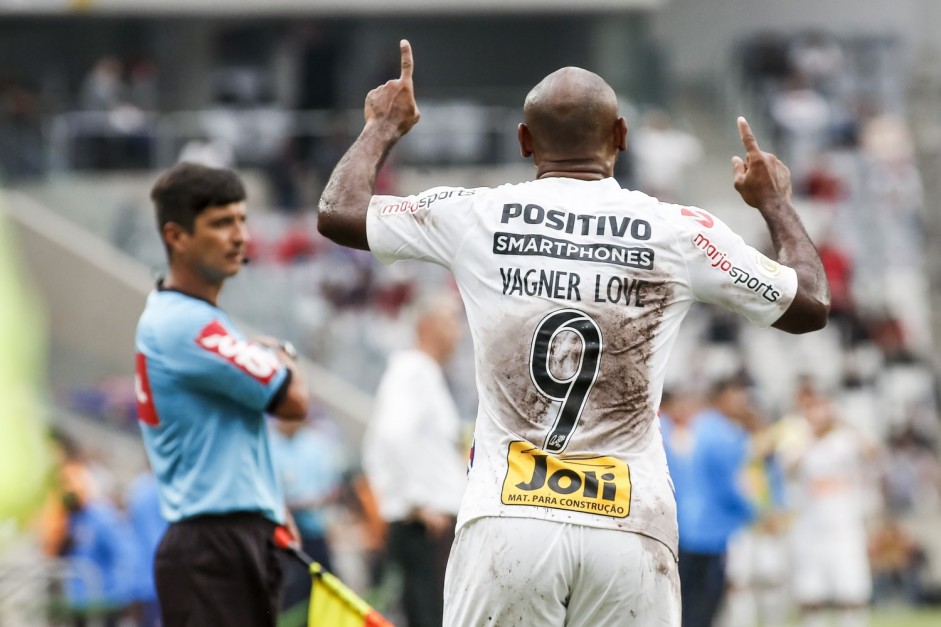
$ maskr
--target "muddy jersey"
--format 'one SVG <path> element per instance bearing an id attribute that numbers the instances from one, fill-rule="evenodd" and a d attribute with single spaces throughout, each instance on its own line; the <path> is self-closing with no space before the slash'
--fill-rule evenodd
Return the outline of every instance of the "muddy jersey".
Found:
<path id="1" fill-rule="evenodd" d="M 467 487 L 457 526 L 482 516 L 529 517 L 635 532 L 656 538 L 677 552 L 675 503 L 656 416 L 668 357 L 682 320 L 694 301 L 708 301 L 741 313 L 757 326 L 770 326 L 787 309 L 797 289 L 796 272 L 761 255 L 713 215 L 700 209 L 661 203 L 642 193 L 621 189 L 616 180 L 586 181 L 567 178 L 549 178 L 490 189 L 437 188 L 409 197 L 374 196 L 366 220 L 370 248 L 380 260 L 421 259 L 450 268 L 462 295 L 474 344 L 479 405 Z"/>

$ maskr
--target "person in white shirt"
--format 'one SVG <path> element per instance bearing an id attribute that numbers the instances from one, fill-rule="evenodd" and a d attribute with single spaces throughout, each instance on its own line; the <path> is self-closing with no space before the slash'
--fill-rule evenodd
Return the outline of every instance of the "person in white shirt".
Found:
<path id="1" fill-rule="evenodd" d="M 381 516 L 389 525 L 388 556 L 401 570 L 404 579 L 403 606 L 409 627 L 438 627 L 442 624 L 444 576 L 458 512 L 466 482 L 467 455 L 461 446 L 461 422 L 441 367 L 450 359 L 461 335 L 460 305 L 455 295 L 441 292 L 420 297 L 412 309 L 416 335 L 414 347 L 394 353 L 381 380 L 375 400 L 375 410 L 364 437 L 363 464 L 369 483 L 375 494 Z"/>
<path id="2" fill-rule="evenodd" d="M 747 158 L 733 157 L 734 185 L 747 203 L 757 208 L 769 227 L 777 261 L 764 257 L 708 211 L 663 203 L 642 193 L 622 189 L 612 177 L 616 155 L 626 147 L 627 124 L 618 114 L 616 93 L 600 76 L 579 68 L 567 67 L 546 76 L 527 96 L 518 133 L 522 156 L 534 160 L 537 180 L 494 188 L 440 187 L 409 197 L 373 196 L 375 174 L 394 143 L 418 121 L 411 46 L 401 41 L 401 77 L 371 91 L 365 101 L 365 128 L 334 170 L 321 198 L 317 228 L 338 243 L 372 251 L 380 260 L 419 259 L 449 268 L 462 295 L 474 346 L 479 404 L 466 493 L 461 505 L 445 586 L 445 626 L 456 627 L 490 625 L 588 626 L 609 625 L 680 625 L 675 502 L 656 416 L 668 358 L 682 320 L 695 300 L 712 302 L 743 314 L 755 324 L 801 334 L 826 325 L 830 294 L 819 257 L 791 204 L 789 170 L 773 155 L 761 151 L 744 117 L 738 123 Z"/>
<path id="3" fill-rule="evenodd" d="M 868 623 L 868 604 L 872 590 L 866 527 L 867 481 L 875 483 L 870 471 L 877 450 L 873 441 L 839 419 L 833 404 L 826 396 L 816 395 L 804 408 L 810 435 L 805 445 L 785 460 L 794 483 L 794 516 L 792 530 L 793 570 L 793 594 L 801 610 L 803 626 L 810 627 L 828 624 L 826 609 L 833 605 L 839 612 L 840 624 L 846 627 L 862 627 Z"/>

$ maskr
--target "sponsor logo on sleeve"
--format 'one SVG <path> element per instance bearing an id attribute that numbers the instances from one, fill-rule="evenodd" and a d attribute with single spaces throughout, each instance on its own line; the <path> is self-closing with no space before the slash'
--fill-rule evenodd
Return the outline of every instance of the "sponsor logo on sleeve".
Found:
<path id="1" fill-rule="evenodd" d="M 515 441 L 510 443 L 507 456 L 508 468 L 502 491 L 502 503 L 506 505 L 526 505 L 586 513 L 619 518 L 627 517 L 630 512 L 631 491 L 630 470 L 624 462 L 613 457 L 559 457 L 543 451 L 524 441 Z"/>
<path id="2" fill-rule="evenodd" d="M 735 285 L 741 285 L 770 302 L 775 302 L 780 298 L 781 292 L 775 289 L 773 284 L 765 282 L 739 266 L 735 265 L 725 252 L 716 247 L 704 234 L 698 233 L 692 240 L 693 244 L 712 261 L 711 267 L 727 274 L 733 279 Z M 768 263 L 776 267 L 780 274 L 780 266 L 769 259 L 765 258 Z M 759 264 L 759 271 L 764 274 L 772 269 L 763 267 Z"/>
<path id="3" fill-rule="evenodd" d="M 268 384 L 277 372 L 280 366 L 280 362 L 272 352 L 265 348 L 234 336 L 218 320 L 214 320 L 204 327 L 196 339 L 196 344 L 207 351 L 218 355 L 247 374 L 264 384 Z"/>
<path id="4" fill-rule="evenodd" d="M 397 215 L 407 213 L 414 214 L 423 209 L 429 208 L 433 204 L 438 201 L 454 197 L 461 197 L 472 196 L 477 193 L 477 189 L 467 189 L 459 188 L 457 189 L 445 189 L 415 197 L 401 198 L 393 199 L 397 201 L 382 206 L 379 210 L 379 216 L 386 216 Z"/>
<path id="5" fill-rule="evenodd" d="M 760 273 L 769 278 L 776 278 L 782 274 L 782 266 L 775 261 L 770 259 L 758 251 L 754 252 L 756 267 Z"/>
<path id="6" fill-rule="evenodd" d="M 714 227 L 714 218 L 708 213 L 700 209 L 687 207 L 683 207 L 681 210 L 681 215 L 691 218 L 707 229 Z"/>
<path id="7" fill-rule="evenodd" d="M 137 403 L 138 419 L 145 424 L 152 426 L 158 426 L 160 423 L 156 410 L 151 390 L 147 369 L 146 357 L 141 353 L 136 353 L 135 376 L 135 394 Z"/>

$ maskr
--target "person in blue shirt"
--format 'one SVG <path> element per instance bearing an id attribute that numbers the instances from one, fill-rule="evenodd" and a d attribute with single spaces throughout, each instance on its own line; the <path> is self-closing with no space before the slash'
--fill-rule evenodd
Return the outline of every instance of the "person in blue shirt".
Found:
<path id="1" fill-rule="evenodd" d="M 153 574 L 155 553 L 168 525 L 160 512 L 160 506 L 157 482 L 152 472 L 144 472 L 136 477 L 128 490 L 126 507 L 134 536 L 134 546 L 138 555 L 139 569 L 133 583 L 133 597 L 139 627 L 160 627 L 160 611 Z"/>
<path id="2" fill-rule="evenodd" d="M 290 345 L 269 339 L 248 340 L 216 302 L 226 279 L 236 275 L 244 263 L 249 240 L 244 187 L 235 172 L 183 162 L 164 172 L 152 189 L 158 228 L 168 254 L 169 272 L 150 295 L 137 327 L 136 388 L 139 420 L 147 454 L 157 482 L 162 514 L 169 524 L 155 556 L 155 580 L 164 627 L 276 626 L 281 582 L 280 558 L 272 539 L 275 528 L 286 521 L 284 502 L 271 455 L 265 413 L 287 420 L 301 420 L 307 413 L 308 389 Z"/>
<path id="3" fill-rule="evenodd" d="M 732 534 L 755 518 L 756 509 L 743 489 L 743 474 L 748 458 L 749 435 L 746 427 L 755 417 L 747 386 L 739 379 L 727 379 L 716 384 L 710 395 L 708 406 L 695 415 L 679 429 L 664 420 L 664 439 L 668 464 L 675 488 L 679 529 L 679 565 L 682 599 L 682 627 L 706 627 L 711 626 L 723 599 L 725 587 L 725 561 L 728 541 Z M 687 442 L 680 447 L 680 429 Z"/>
<path id="4" fill-rule="evenodd" d="M 272 451 L 277 471 L 284 490 L 286 504 L 295 522 L 303 551 L 328 571 L 334 571 L 332 556 L 327 539 L 327 521 L 326 508 L 340 497 L 345 463 L 338 440 L 326 432 L 323 426 L 309 421 L 301 422 L 274 421 L 271 432 Z M 282 608 L 286 610 L 306 601 L 311 591 L 311 580 L 308 571 L 297 560 L 283 559 L 285 582 Z"/>
<path id="5" fill-rule="evenodd" d="M 54 554 L 64 562 L 62 589 L 66 610 L 74 625 L 80 627 L 97 618 L 105 627 L 112 627 L 118 624 L 131 601 L 132 587 L 137 565 L 131 529 L 127 520 L 112 502 L 94 485 L 83 454 L 77 443 L 64 433 L 56 431 L 52 436 L 61 457 L 61 465 L 57 474 L 61 491 L 58 496 L 64 523 L 55 541 Z"/>

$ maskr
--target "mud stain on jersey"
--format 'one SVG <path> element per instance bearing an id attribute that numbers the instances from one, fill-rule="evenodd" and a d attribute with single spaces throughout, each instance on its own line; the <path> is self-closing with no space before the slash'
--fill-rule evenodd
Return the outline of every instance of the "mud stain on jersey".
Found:
<path id="1" fill-rule="evenodd" d="M 610 448 L 627 445 L 646 435 L 655 415 L 650 402 L 650 361 L 654 351 L 659 350 L 659 335 L 666 309 L 674 300 L 674 287 L 671 282 L 651 282 L 648 288 L 647 305 L 642 312 L 632 311 L 628 314 L 622 308 L 608 308 L 598 316 L 598 321 L 605 333 L 605 347 L 603 351 L 599 378 L 589 397 L 586 412 L 595 420 L 604 423 L 605 438 L 601 443 Z"/>
<path id="2" fill-rule="evenodd" d="M 547 415 L 553 403 L 535 388 L 530 375 L 530 354 L 533 332 L 541 317 L 541 310 L 530 314 L 520 310 L 516 316 L 503 319 L 493 331 L 492 340 L 486 348 L 485 363 L 491 372 L 485 378 L 490 396 L 496 402 L 501 420 L 506 428 L 530 442 L 537 443 L 544 437 L 549 424 Z"/>

